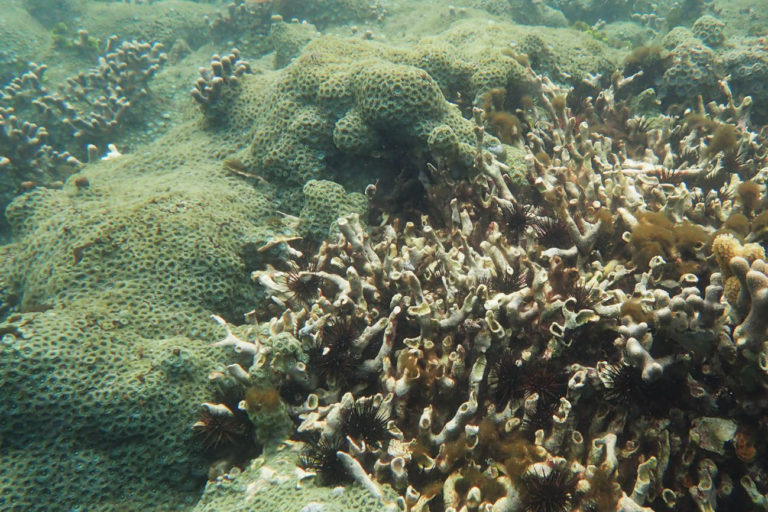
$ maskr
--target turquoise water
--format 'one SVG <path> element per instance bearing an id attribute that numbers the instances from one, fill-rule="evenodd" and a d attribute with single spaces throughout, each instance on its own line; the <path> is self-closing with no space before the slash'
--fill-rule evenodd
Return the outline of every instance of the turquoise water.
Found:
<path id="1" fill-rule="evenodd" d="M 766 269 L 768 148 L 768 9 L 758 1 L 669 2 L 477 0 L 279 0 L 191 1 L 1 0 L 0 21 L 0 396 L 0 510 L 17 511 L 424 511 L 554 512 L 764 510 L 768 501 L 768 273 Z"/>

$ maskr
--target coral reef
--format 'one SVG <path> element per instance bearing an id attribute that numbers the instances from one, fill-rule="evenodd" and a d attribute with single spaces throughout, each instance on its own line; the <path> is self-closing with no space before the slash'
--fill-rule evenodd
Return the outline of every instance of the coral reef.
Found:
<path id="1" fill-rule="evenodd" d="M 303 186 L 304 202 L 300 215 L 299 232 L 309 239 L 323 240 L 327 238 L 330 227 L 332 232 L 336 230 L 335 222 L 339 217 L 354 214 L 365 217 L 367 209 L 367 199 L 363 194 L 357 193 L 347 194 L 342 186 L 331 181 L 323 180 L 310 180 Z"/>
<path id="2" fill-rule="evenodd" d="M 15 25 L 0 18 L 0 62 L 8 64 L 0 100 L 0 183 L 9 243 L 0 246 L 0 414 L 0 507 L 4 510 L 245 510 L 461 512 L 762 510 L 768 501 L 768 256 L 768 131 L 765 126 L 766 39 L 733 26 L 728 10 L 693 0 L 666 5 L 613 1 L 470 1 L 457 6 L 417 2 L 233 0 L 229 5 L 182 1 L 64 4 L 78 9 L 45 13 L 46 1 L 11 0 L 7 15 L 29 24 L 31 49 L 23 49 Z M 164 127 L 129 138 L 130 117 Z M 22 6 L 46 23 L 67 21 L 47 32 Z M 86 69 L 102 43 L 106 54 Z"/>
<path id="3" fill-rule="evenodd" d="M 341 25 L 353 22 L 380 21 L 386 16 L 386 3 L 379 0 L 316 0 L 312 2 L 305 2 L 301 0 L 272 0 L 273 10 L 287 20 L 295 19 L 308 21 L 322 29 L 330 25 Z"/>
<path id="4" fill-rule="evenodd" d="M 763 79 L 768 69 L 766 65 L 766 46 L 761 38 L 744 37 L 725 40 L 724 23 L 712 16 L 707 15 L 699 18 L 691 29 L 679 26 L 652 40 L 653 44 L 636 46 L 625 59 L 625 75 L 629 76 L 640 72 L 631 88 L 633 95 L 645 90 L 653 91 L 660 101 L 663 108 L 677 110 L 695 107 L 696 97 L 701 96 L 704 103 L 712 101 L 723 102 L 730 94 L 742 100 L 748 96 L 756 116 L 765 115 L 766 107 Z M 723 91 L 725 83 L 728 90 Z"/>
<path id="5" fill-rule="evenodd" d="M 612 65 L 609 59 L 601 54 L 600 44 L 587 36 L 565 43 L 566 47 L 545 57 L 526 42 L 538 38 L 525 30 L 514 31 L 499 25 L 492 34 L 482 33 L 471 23 L 463 23 L 408 50 L 391 49 L 375 42 L 355 41 L 325 35 L 310 40 L 295 59 L 281 72 L 278 85 L 262 94 L 267 95 L 255 113 L 253 143 L 250 153 L 237 155 L 247 172 L 260 175 L 268 181 L 280 183 L 281 209 L 296 215 L 300 209 L 301 188 L 308 180 L 330 178 L 349 188 L 361 190 L 369 183 L 380 180 L 380 192 L 413 181 L 428 154 L 459 173 L 472 161 L 474 138 L 471 124 L 461 114 L 468 115 L 471 102 L 495 89 L 503 89 L 502 110 L 511 113 L 524 106 L 526 98 L 537 96 L 537 86 L 523 56 L 499 45 L 504 38 L 519 37 L 522 51 L 529 51 L 533 68 L 557 69 L 559 75 L 580 84 L 591 73 L 608 75 Z M 395 145 L 405 149 L 397 157 L 400 175 L 393 175 L 386 170 L 393 167 L 387 148 Z M 491 123 L 488 130 L 506 144 L 512 141 L 504 135 L 506 123 Z M 240 94 L 257 95 L 247 77 L 240 81 Z M 278 23 L 272 27 L 275 34 L 291 30 L 292 24 L 285 26 Z M 498 145 L 499 141 L 488 137 L 488 146 Z M 285 64 L 285 57 L 277 65 Z"/>
<path id="6" fill-rule="evenodd" d="M 279 68 L 285 66 L 298 56 L 300 52 L 307 43 L 319 35 L 315 27 L 308 23 L 276 23 L 272 27 L 269 37 L 268 42 L 274 52 L 275 67 Z"/>
<path id="7" fill-rule="evenodd" d="M 218 7 L 210 3 L 185 0 L 164 0 L 141 4 L 134 2 L 105 2 L 101 1 L 85 2 L 84 11 L 79 23 L 80 28 L 86 29 L 94 37 L 104 42 L 113 35 L 117 35 L 120 40 L 158 41 L 169 49 L 178 39 L 184 39 L 193 49 L 210 42 L 210 34 L 206 22 L 206 17 L 213 18 L 218 11 Z M 220 50 L 226 49 L 229 45 Z"/>
<path id="8" fill-rule="evenodd" d="M 0 181 L 2 189 L 0 196 L 0 207 L 7 205 L 15 195 L 26 188 L 30 188 L 40 184 L 53 185 L 60 184 L 78 167 L 82 164 L 78 159 L 67 152 L 60 152 L 47 143 L 48 133 L 47 129 L 29 121 L 22 121 L 16 116 L 13 108 L 0 108 L 0 168 L 4 174 Z"/>
<path id="9" fill-rule="evenodd" d="M 658 6 L 646 0 L 631 2 L 623 0 L 580 0 L 572 2 L 565 0 L 549 0 L 545 3 L 564 13 L 571 22 L 580 21 L 590 23 L 594 23 L 599 20 L 608 21 L 614 21 L 618 19 L 628 19 L 632 13 L 642 12 L 657 11 L 665 8 L 662 6 Z"/>
<path id="10" fill-rule="evenodd" d="M 82 14 L 84 3 L 77 0 L 58 0 L 54 1 L 48 0 L 24 0 L 23 5 L 26 10 L 36 19 L 46 26 L 51 26 L 57 23 L 73 21 L 72 20 Z"/>
<path id="11" fill-rule="evenodd" d="M 475 159 L 467 171 L 468 189 L 455 182 L 448 167 L 432 166 L 424 185 L 430 208 L 415 221 L 395 213 L 380 227 L 364 229 L 356 215 L 339 218 L 337 235 L 309 255 L 285 241 L 271 247 L 274 265 L 253 274 L 280 307 L 245 337 L 227 343 L 254 356 L 247 378 L 271 378 L 296 425 L 295 437 L 308 445 L 301 469 L 325 483 L 351 480 L 380 500 L 388 486 L 400 493 L 394 504 L 405 510 L 656 510 L 662 507 L 748 508 L 764 485 L 759 467 L 731 450 L 737 433 L 758 428 L 765 401 L 767 346 L 765 340 L 768 280 L 764 261 L 729 235 L 726 220 L 736 214 L 756 222 L 754 206 L 762 200 L 747 180 L 764 184 L 766 159 L 746 123 L 748 105 L 714 103 L 685 119 L 662 115 L 653 127 L 627 114 L 616 92 L 632 80 L 619 80 L 573 111 L 565 97 L 577 94 L 538 75 L 541 106 L 520 112 L 526 152 L 523 184 L 510 179 L 511 169 L 486 149 L 483 111 L 475 109 Z M 275 361 L 273 343 L 290 334 L 293 348 L 288 360 Z M 734 146 L 742 147 L 742 164 L 735 173 L 721 170 Z M 741 284 L 737 298 L 723 302 L 726 277 Z M 380 411 L 351 423 L 345 420 L 370 402 Z M 665 136 L 675 124 L 687 130 L 673 141 Z M 312 292 L 296 294 L 289 281 L 304 283 Z M 251 313 L 254 320 L 270 315 L 269 308 Z M 731 201 L 730 190 L 740 190 L 740 202 Z M 382 434 L 361 439 L 360 430 Z M 720 269 L 709 266 L 711 250 Z M 535 207 L 521 206 L 535 197 Z M 757 454 L 767 448 L 757 441 Z"/>
<path id="12" fill-rule="evenodd" d="M 71 182 L 61 191 L 40 188 L 14 201 L 7 210 L 18 241 L 3 261 L 4 306 L 15 312 L 2 322 L 2 374 L 9 387 L 0 404 L 3 415 L 3 510 L 51 510 L 61 506 L 98 506 L 100 510 L 118 510 L 130 495 L 135 503 L 153 504 L 191 498 L 211 461 L 203 458 L 190 430 L 198 405 L 215 397 L 207 376 L 216 365 L 206 339 L 216 335 L 207 320 L 213 311 L 236 319 L 245 312 L 238 305 L 257 300 L 256 290 L 245 281 L 248 266 L 242 261 L 244 239 L 256 244 L 268 236 L 255 221 L 267 211 L 267 203 L 247 187 L 231 183 L 227 178 L 200 175 L 198 185 L 178 171 L 168 177 L 138 177 L 136 163 L 126 156 L 88 167 L 89 188 L 80 190 Z M 164 485 L 165 498 L 153 497 L 146 482 Z M 176 182 L 173 193 L 167 191 L 168 178 Z M 51 491 L 43 496 L 37 490 L 41 485 Z M 32 256 L 44 252 L 46 259 Z"/>
<path id="13" fill-rule="evenodd" d="M 41 108 L 45 117 L 57 114 L 67 114 L 62 123 L 72 129 L 72 135 L 78 140 L 96 144 L 103 144 L 106 137 L 110 136 L 132 104 L 137 103 L 149 94 L 149 82 L 167 59 L 162 44 L 133 41 L 124 41 L 118 45 L 117 37 L 113 36 L 107 42 L 104 56 L 100 59 L 97 67 L 68 79 L 63 99 L 84 104 L 88 110 L 86 114 L 80 114 L 74 109 L 61 104 L 61 99 L 44 93 L 35 103 Z"/>
<path id="14" fill-rule="evenodd" d="M 204 496 L 194 509 L 194 512 L 216 512 L 222 510 L 237 512 L 276 509 L 310 512 L 314 511 L 337 512 L 357 511 L 364 512 L 394 512 L 397 508 L 383 506 L 381 501 L 362 488 L 352 486 L 342 489 L 319 486 L 308 478 L 308 474 L 296 471 L 302 447 L 296 443 L 290 443 L 280 447 L 276 453 L 266 455 L 257 459 L 244 471 L 231 473 L 216 481 L 209 482 Z M 395 502 L 396 494 L 390 490 L 383 498 L 388 501 Z"/>
<path id="15" fill-rule="evenodd" d="M 360 190 L 377 177 L 390 187 L 397 176 L 386 176 L 387 161 L 382 162 L 383 149 L 391 145 L 402 145 L 405 151 L 397 157 L 403 164 L 404 179 L 413 179 L 415 163 L 423 160 L 422 154 L 432 148 L 440 151 L 460 167 L 471 160 L 473 139 L 471 123 L 461 117 L 459 110 L 447 102 L 441 85 L 445 85 L 445 93 L 453 92 L 448 85 L 451 77 L 461 72 L 471 81 L 471 67 L 463 61 L 449 58 L 446 49 L 429 47 L 410 52 L 389 50 L 375 44 L 343 40 L 325 35 L 308 43 L 300 56 L 281 73 L 278 84 L 270 91 L 255 120 L 256 127 L 250 154 L 239 156 L 251 172 L 258 172 L 269 181 L 276 181 L 282 184 L 278 192 L 285 197 L 281 208 L 298 213 L 301 189 L 308 180 L 332 177 L 344 185 Z M 514 59 L 501 57 L 500 74 L 489 77 L 475 73 L 476 84 L 467 84 L 461 96 L 470 98 L 489 87 L 505 86 L 518 91 L 531 81 Z M 435 69 L 436 80 L 417 66 L 422 62 Z M 371 168 L 369 178 L 351 169 Z M 242 89 L 254 87 L 243 79 Z"/>
<path id="16" fill-rule="evenodd" d="M 725 50 L 722 55 L 723 66 L 730 77 L 729 83 L 735 94 L 749 95 L 755 103 L 755 110 L 761 112 L 768 112 L 768 90 L 765 84 L 768 77 L 768 46 L 755 39 L 748 39 Z"/>
<path id="17" fill-rule="evenodd" d="M 699 94 L 710 99 L 719 93 L 718 82 L 722 74 L 719 61 L 715 53 L 706 46 L 693 41 L 683 41 L 670 51 L 670 64 L 665 71 L 662 79 L 661 94 L 673 101 L 683 101 Z"/>
<path id="18" fill-rule="evenodd" d="M 725 25 L 723 22 L 714 17 L 709 15 L 705 15 L 695 21 L 691 29 L 694 35 L 700 39 L 708 46 L 713 48 L 723 44 L 725 37 L 724 31 Z"/>
<path id="19" fill-rule="evenodd" d="M 528 0 L 514 0 L 507 2 L 507 7 L 515 16 L 515 18 L 518 22 L 530 25 L 540 25 L 556 27 L 568 26 L 568 20 L 562 11 L 543 2 L 539 2 Z"/>
<path id="20" fill-rule="evenodd" d="M 270 45 L 275 45 L 275 38 L 287 44 L 285 27 L 282 21 L 291 21 L 294 26 L 316 25 L 322 29 L 330 25 L 340 25 L 356 22 L 360 23 L 381 21 L 386 12 L 381 2 L 362 0 L 317 0 L 310 2 L 290 0 L 269 0 L 257 2 L 242 0 L 233 0 L 226 5 L 226 10 L 221 10 L 214 15 L 205 17 L 212 38 L 216 43 L 230 46 L 235 45 L 252 54 L 265 52 Z M 281 67 L 287 63 L 284 57 L 276 55 L 276 60 Z M 275 37 L 275 28 L 280 34 Z"/>
<path id="21" fill-rule="evenodd" d="M 46 29 L 25 10 L 20 6 L 10 2 L 9 5 L 5 5 L 2 18 L 0 18 L 0 64 L 0 83 L 5 83 L 24 69 L 26 62 L 37 60 L 44 50 L 50 43 Z"/>
<path id="22" fill-rule="evenodd" d="M 269 31 L 271 19 L 271 2 L 247 2 L 243 0 L 234 0 L 226 5 L 226 12 L 217 12 L 214 17 L 206 17 L 205 20 L 209 28 L 212 40 L 217 43 L 241 45 L 247 48 L 251 46 L 251 38 L 255 38 L 255 42 L 259 42 Z"/>

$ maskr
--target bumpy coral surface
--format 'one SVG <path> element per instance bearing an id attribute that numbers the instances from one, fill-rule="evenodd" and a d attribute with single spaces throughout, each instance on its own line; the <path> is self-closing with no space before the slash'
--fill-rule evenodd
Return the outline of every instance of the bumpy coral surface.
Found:
<path id="1" fill-rule="evenodd" d="M 724 32 L 725 24 L 721 21 L 714 17 L 709 15 L 706 15 L 696 20 L 692 27 L 692 33 L 710 47 L 716 47 L 723 43 L 725 36 Z"/>
<path id="2" fill-rule="evenodd" d="M 347 194 L 341 185 L 327 180 L 310 180 L 303 186 L 304 204 L 300 216 L 302 223 L 302 229 L 308 238 L 322 239 L 326 238 L 329 229 L 339 217 L 352 214 L 365 215 L 367 208 L 367 199 L 360 193 Z"/>
<path id="3" fill-rule="evenodd" d="M 372 166 L 380 174 L 383 170 L 380 160 L 386 146 L 400 144 L 413 160 L 427 148 L 427 140 L 433 130 L 446 125 L 456 134 L 455 157 L 471 158 L 470 146 L 473 142 L 471 127 L 456 108 L 448 104 L 439 83 L 416 65 L 425 56 L 420 52 L 404 52 L 389 50 L 379 45 L 344 41 L 327 36 L 311 41 L 299 57 L 281 73 L 277 86 L 269 92 L 264 103 L 256 106 L 258 110 L 251 154 L 242 157 L 249 168 L 260 173 L 268 180 L 282 183 L 280 193 L 286 196 L 285 208 L 295 211 L 298 205 L 292 198 L 308 180 L 332 176 L 361 188 L 364 178 L 352 170 Z M 457 59 L 445 60 L 446 71 L 439 78 L 455 73 L 465 65 Z M 517 87 L 510 77 L 501 77 L 500 86 Z M 470 98 L 479 91 L 470 89 L 463 92 Z M 255 86 L 245 80 L 242 87 L 247 90 Z M 378 176 L 391 181 L 394 176 Z"/>
<path id="4" fill-rule="evenodd" d="M 218 335 L 209 315 L 215 312 L 235 321 L 259 298 L 256 286 L 248 282 L 248 273 L 258 260 L 257 248 L 276 231 L 258 222 L 269 210 L 269 201 L 246 185 L 234 181 L 211 154 L 221 145 L 185 126 L 140 156 L 117 156 L 89 167 L 59 190 L 40 188 L 15 200 L 6 212 L 14 232 L 15 244 L 4 246 L 0 300 L 3 317 L 0 372 L 9 391 L 0 400 L 2 415 L 2 510 L 55 510 L 61 508 L 96 507 L 100 510 L 121 510 L 128 501 L 140 508 L 194 500 L 217 450 L 207 453 L 191 425 L 198 419 L 200 404 L 210 401 L 220 392 L 209 384 L 208 375 L 218 365 L 208 341 Z M 162 161 L 163 173 L 145 174 L 148 167 Z"/>

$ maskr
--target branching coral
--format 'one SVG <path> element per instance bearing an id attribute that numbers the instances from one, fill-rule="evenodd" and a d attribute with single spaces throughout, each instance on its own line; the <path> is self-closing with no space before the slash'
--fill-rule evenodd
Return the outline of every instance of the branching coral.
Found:
<path id="1" fill-rule="evenodd" d="M 512 182 L 509 167 L 485 149 L 485 115 L 475 110 L 476 156 L 467 174 L 471 187 L 460 185 L 438 166 L 428 166 L 429 176 L 423 182 L 430 209 L 416 221 L 394 215 L 380 226 L 366 229 L 355 215 L 338 220 L 339 233 L 301 264 L 289 240 L 270 247 L 276 259 L 289 258 L 290 273 L 269 267 L 252 275 L 287 310 L 256 329 L 263 334 L 259 342 L 221 341 L 254 354 L 253 376 L 275 371 L 279 382 L 301 396 L 289 409 L 299 437 L 311 436 L 305 466 L 337 479 L 348 478 L 380 497 L 384 483 L 395 487 L 404 510 L 654 510 L 665 505 L 706 508 L 730 482 L 723 472 L 741 472 L 749 496 L 732 492 L 729 503 L 744 507 L 761 492 L 750 466 L 723 448 L 743 424 L 756 420 L 754 395 L 767 386 L 764 346 L 766 273 L 756 245 L 742 244 L 724 231 L 736 208 L 730 196 L 747 178 L 732 173 L 718 190 L 701 188 L 719 174 L 722 156 L 692 124 L 684 134 L 671 128 L 681 120 L 663 116 L 656 127 L 632 132 L 639 120 L 625 117 L 615 96 L 618 82 L 594 97 L 564 101 L 570 93 L 539 76 L 540 104 L 520 112 L 525 124 L 526 184 Z M 739 111 L 732 103 L 707 107 L 714 123 L 727 123 Z M 297 348 L 290 357 L 278 360 L 272 345 L 289 332 Z M 751 145 L 749 127 L 740 124 L 734 135 L 739 144 Z M 610 133 L 590 129 L 592 122 L 619 127 Z M 453 192 L 452 201 L 435 201 L 445 189 Z M 727 292 L 731 277 L 740 287 L 732 297 Z M 730 371 L 736 363 L 750 369 L 741 374 Z M 752 217 L 755 208 L 744 206 L 742 215 Z M 766 177 L 759 173 L 749 179 L 762 184 Z"/>
<path id="2" fill-rule="evenodd" d="M 96 66 L 66 79 L 66 85 L 55 92 L 44 85 L 47 66 L 30 62 L 27 70 L 13 79 L 0 90 L 0 166 L 4 171 L 2 187 L 6 191 L 0 198 L 0 209 L 9 202 L 9 195 L 34 186 L 57 186 L 89 157 L 99 157 L 97 146 L 104 147 L 115 136 L 118 126 L 125 126 L 126 115 L 137 108 L 149 93 L 148 84 L 167 59 L 161 44 L 136 41 L 119 41 L 116 35 L 107 41 L 103 55 Z M 94 148 L 86 154 L 86 146 Z"/>
<path id="3" fill-rule="evenodd" d="M 200 68 L 200 75 L 191 91 L 191 95 L 208 117 L 215 117 L 221 114 L 227 98 L 238 90 L 238 78 L 244 74 L 252 72 L 248 62 L 240 59 L 240 52 L 234 48 L 229 54 L 223 57 L 215 54 L 212 59 L 210 69 Z"/>

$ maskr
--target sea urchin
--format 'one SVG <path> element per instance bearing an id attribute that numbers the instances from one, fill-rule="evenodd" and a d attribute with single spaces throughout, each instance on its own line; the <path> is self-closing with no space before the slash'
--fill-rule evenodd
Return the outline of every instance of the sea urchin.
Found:
<path id="1" fill-rule="evenodd" d="M 288 292 L 290 298 L 293 302 L 301 304 L 309 304 L 317 297 L 319 288 L 322 280 L 314 273 L 303 272 L 293 269 L 284 274 L 283 282 Z"/>
<path id="2" fill-rule="evenodd" d="M 355 373 L 361 361 L 362 357 L 354 345 L 362 331 L 355 320 L 344 317 L 330 322 L 324 326 L 318 343 L 310 352 L 310 366 L 314 369 L 321 380 L 332 383 L 345 382 Z"/>
<path id="3" fill-rule="evenodd" d="M 655 415 L 662 414 L 675 402 L 675 391 L 681 387 L 676 380 L 665 373 L 662 378 L 654 381 L 648 382 L 642 378 L 642 370 L 625 362 L 621 362 L 613 365 L 598 365 L 598 375 L 605 389 L 603 397 L 609 403 L 638 413 Z"/>
<path id="4" fill-rule="evenodd" d="M 564 463 L 554 465 L 550 465 L 543 463 L 536 463 L 531 466 L 519 477 L 517 485 L 521 507 L 520 510 L 526 512 L 570 512 L 574 503 L 574 494 L 577 481 L 576 477 Z"/>
<path id="5" fill-rule="evenodd" d="M 240 414 L 231 413 L 229 414 L 220 414 L 204 409 L 199 419 L 191 426 L 205 452 L 216 452 L 222 450 L 228 450 L 251 438 L 248 427 L 250 422 Z"/>
<path id="6" fill-rule="evenodd" d="M 341 430 L 347 436 L 355 440 L 362 440 L 371 445 L 377 445 L 389 439 L 390 433 L 387 427 L 389 419 L 389 414 L 382 407 L 380 403 L 375 403 L 373 399 L 357 401 L 352 408 L 347 411 L 343 417 Z"/>
<path id="7" fill-rule="evenodd" d="M 300 457 L 300 464 L 303 468 L 315 471 L 323 485 L 333 485 L 344 482 L 350 479 L 343 465 L 337 456 L 337 452 L 344 450 L 344 439 L 339 436 L 335 436 L 330 438 L 322 437 L 316 440 L 309 441 L 306 445 Z"/>
<path id="8" fill-rule="evenodd" d="M 503 410 L 508 401 L 514 398 L 515 392 L 520 386 L 519 380 L 521 376 L 521 371 L 517 361 L 517 357 L 510 351 L 504 351 L 496 362 L 492 364 L 488 377 L 488 388 L 495 402 Z"/>
<path id="9" fill-rule="evenodd" d="M 499 205 L 499 209 L 500 217 L 503 222 L 508 228 L 513 239 L 515 242 L 535 221 L 539 210 L 533 205 L 521 203 L 515 200 L 512 200 Z"/>

